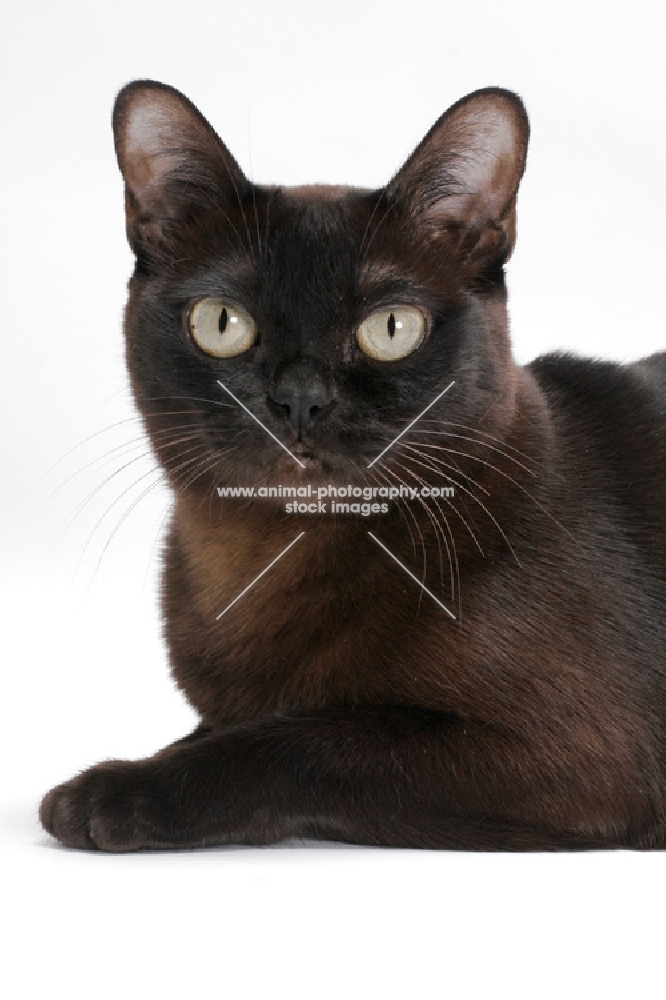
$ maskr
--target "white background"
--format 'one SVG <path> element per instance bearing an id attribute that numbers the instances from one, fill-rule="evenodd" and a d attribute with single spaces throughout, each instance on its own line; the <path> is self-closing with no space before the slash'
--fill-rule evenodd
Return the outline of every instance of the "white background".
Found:
<path id="1" fill-rule="evenodd" d="M 8 948 L 0 966 L 12 997 L 163 997 L 225 994 L 231 997 L 608 997 L 657 995 L 662 991 L 666 860 L 663 855 L 478 856 L 311 846 L 111 857 L 69 852 L 50 843 L 35 821 L 39 798 L 50 786 L 100 758 L 144 755 L 188 731 L 195 720 L 168 680 L 155 601 L 158 537 L 167 499 L 158 484 L 113 531 L 143 490 L 158 481 L 142 445 L 129 400 L 122 358 L 121 317 L 131 258 L 124 240 L 121 184 L 113 154 L 109 115 L 116 90 L 133 77 L 153 77 L 182 89 L 213 123 L 248 173 L 258 182 L 382 184 L 448 104 L 477 87 L 502 84 L 522 94 L 532 120 L 532 142 L 519 205 L 518 246 L 509 268 L 513 339 L 520 361 L 554 347 L 629 360 L 666 346 L 664 324 L 666 112 L 660 7 L 656 2 L 349 2 L 321 5 L 309 0 L 210 2 L 14 3 L 2 13 L 2 327 L 2 695 L 2 942 Z"/>

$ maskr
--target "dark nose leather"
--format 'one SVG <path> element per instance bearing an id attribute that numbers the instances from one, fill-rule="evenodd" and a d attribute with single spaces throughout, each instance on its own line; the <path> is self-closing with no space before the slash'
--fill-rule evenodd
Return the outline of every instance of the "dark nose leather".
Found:
<path id="1" fill-rule="evenodd" d="M 300 440 L 303 431 L 307 429 L 320 414 L 329 407 L 332 401 L 332 395 L 318 366 L 310 360 L 301 358 L 280 368 L 275 377 L 269 394 L 274 403 L 282 408 L 288 421 L 296 431 Z"/>

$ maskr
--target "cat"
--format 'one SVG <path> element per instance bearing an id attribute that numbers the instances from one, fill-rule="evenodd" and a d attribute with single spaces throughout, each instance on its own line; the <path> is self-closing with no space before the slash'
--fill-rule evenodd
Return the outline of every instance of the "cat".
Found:
<path id="1" fill-rule="evenodd" d="M 313 185 L 293 188 L 252 184 L 201 113 L 179 91 L 153 81 L 135 81 L 120 91 L 112 114 L 117 158 L 124 179 L 127 236 L 136 260 L 125 318 L 127 363 L 135 399 L 175 500 L 164 551 L 163 622 L 174 679 L 202 720 L 194 733 L 144 760 L 102 762 L 48 792 L 40 807 L 43 828 L 68 847 L 117 851 L 269 843 L 295 837 L 412 848 L 487 850 L 543 850 L 665 846 L 666 686 L 666 353 L 627 366 L 556 353 L 519 368 L 509 341 L 504 267 L 516 240 L 516 195 L 526 162 L 529 122 L 519 96 L 497 87 L 473 92 L 446 111 L 387 185 L 379 190 Z M 219 487 L 255 487 L 383 489 L 447 484 L 454 497 L 398 497 L 367 513 L 287 512 L 283 500 L 218 496 Z"/>

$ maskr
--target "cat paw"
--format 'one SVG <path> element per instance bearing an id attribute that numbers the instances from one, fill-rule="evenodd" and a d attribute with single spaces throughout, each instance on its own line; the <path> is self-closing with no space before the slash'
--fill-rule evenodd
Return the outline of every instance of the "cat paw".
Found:
<path id="1" fill-rule="evenodd" d="M 158 845 L 163 841 L 162 818 L 166 812 L 163 793 L 157 789 L 145 762 L 110 761 L 92 767 L 75 778 L 54 788 L 45 795 L 40 806 L 39 817 L 44 829 L 64 845 L 72 848 L 123 852 Z"/>

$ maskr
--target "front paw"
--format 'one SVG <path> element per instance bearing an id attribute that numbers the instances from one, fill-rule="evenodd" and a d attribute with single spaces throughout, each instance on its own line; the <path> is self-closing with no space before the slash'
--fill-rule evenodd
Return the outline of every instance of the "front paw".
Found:
<path id="1" fill-rule="evenodd" d="M 92 767 L 71 780 L 52 789 L 43 799 L 39 811 L 40 820 L 45 830 L 66 846 L 82 849 L 97 849 L 117 852 L 137 850 L 144 847 L 161 846 L 165 839 L 165 824 L 171 811 L 164 793 L 147 761 L 110 761 Z"/>

